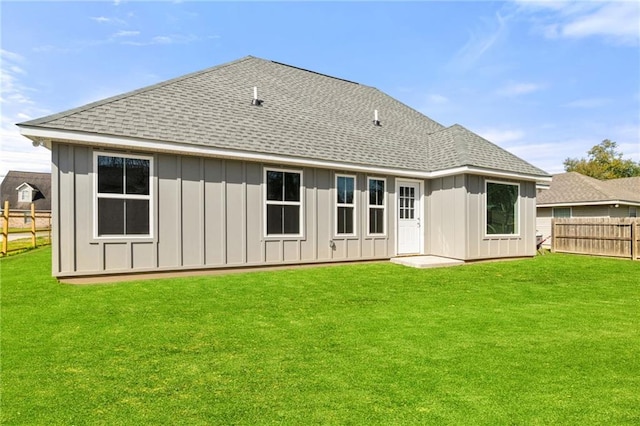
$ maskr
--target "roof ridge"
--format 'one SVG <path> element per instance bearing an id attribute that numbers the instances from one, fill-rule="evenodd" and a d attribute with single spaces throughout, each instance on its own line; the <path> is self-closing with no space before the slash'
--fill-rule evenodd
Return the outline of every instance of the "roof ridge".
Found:
<path id="1" fill-rule="evenodd" d="M 63 118 L 70 115 L 82 112 L 95 107 L 105 105 L 136 95 L 160 88 L 180 81 L 184 81 L 206 73 L 248 60 L 253 59 L 264 60 L 247 54 L 247 56 L 228 62 L 204 69 L 196 71 L 167 80 L 164 80 L 154 84 L 130 91 L 122 93 L 73 108 L 57 113 L 49 115 L 17 124 L 19 126 L 37 125 L 45 122 Z"/>
<path id="2" fill-rule="evenodd" d="M 584 183 L 588 185 L 594 190 L 606 198 L 610 198 L 614 194 L 607 191 L 606 185 L 603 189 L 603 184 L 604 182 L 589 176 L 576 172 L 567 172 L 570 173 L 575 173 Z"/>
<path id="3" fill-rule="evenodd" d="M 275 64 L 285 66 L 296 69 L 308 72 L 314 74 L 346 82 L 358 85 L 363 85 L 357 82 L 326 74 L 311 70 L 295 66 L 273 60 L 269 61 Z"/>

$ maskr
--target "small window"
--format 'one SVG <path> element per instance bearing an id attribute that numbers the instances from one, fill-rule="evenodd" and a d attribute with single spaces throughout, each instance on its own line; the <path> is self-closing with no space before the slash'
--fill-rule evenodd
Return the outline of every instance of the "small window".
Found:
<path id="1" fill-rule="evenodd" d="M 101 154 L 95 154 L 96 172 L 96 233 L 97 237 L 110 236 L 151 236 L 151 158 L 126 155 L 117 156 Z"/>
<path id="2" fill-rule="evenodd" d="M 553 217 L 556 218 L 571 218 L 571 208 L 567 207 L 563 207 L 561 208 L 553 208 Z"/>
<path id="3" fill-rule="evenodd" d="M 519 197 L 519 185 L 517 184 L 494 182 L 487 181 L 486 186 L 486 235 L 517 235 L 519 232 L 518 215 Z"/>
<path id="4" fill-rule="evenodd" d="M 32 202 L 32 192 L 30 188 L 26 188 L 19 191 L 19 202 Z"/>
<path id="5" fill-rule="evenodd" d="M 353 176 L 336 175 L 336 235 L 355 235 L 355 177 Z"/>
<path id="6" fill-rule="evenodd" d="M 368 178 L 368 230 L 370 235 L 381 235 L 385 234 L 385 183 L 385 179 Z"/>
<path id="7" fill-rule="evenodd" d="M 302 172 L 292 171 L 271 170 L 265 169 L 266 195 L 266 236 L 287 235 L 301 235 L 302 211 L 301 193 L 302 187 Z"/>
<path id="8" fill-rule="evenodd" d="M 637 217 L 637 208 L 635 207 L 629 207 L 629 217 Z"/>

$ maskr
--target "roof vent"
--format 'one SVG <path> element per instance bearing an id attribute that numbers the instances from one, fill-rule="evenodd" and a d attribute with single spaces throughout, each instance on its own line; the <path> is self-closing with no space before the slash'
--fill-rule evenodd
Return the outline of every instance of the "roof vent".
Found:
<path id="1" fill-rule="evenodd" d="M 258 98 L 258 94 L 257 87 L 254 86 L 253 92 L 254 90 L 254 95 L 252 101 L 252 105 L 257 106 L 262 106 L 263 101 L 259 99 Z"/>
<path id="2" fill-rule="evenodd" d="M 378 115 L 378 110 L 374 110 L 374 117 L 373 124 L 376 126 L 381 126 L 381 124 Z"/>

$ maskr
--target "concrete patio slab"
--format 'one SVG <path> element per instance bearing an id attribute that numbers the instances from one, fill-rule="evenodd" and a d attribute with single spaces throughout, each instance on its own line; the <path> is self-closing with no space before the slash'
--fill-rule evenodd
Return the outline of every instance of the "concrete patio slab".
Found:
<path id="1" fill-rule="evenodd" d="M 445 267 L 461 265 L 465 263 L 464 261 L 454 259 L 435 256 L 408 256 L 406 257 L 399 257 L 389 259 L 393 263 L 416 268 L 428 268 Z"/>

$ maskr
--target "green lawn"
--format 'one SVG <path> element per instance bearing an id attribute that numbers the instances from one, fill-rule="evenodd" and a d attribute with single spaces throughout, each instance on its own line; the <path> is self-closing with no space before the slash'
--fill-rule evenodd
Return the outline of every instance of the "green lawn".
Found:
<path id="1" fill-rule="evenodd" d="M 8 425 L 159 424 L 446 424 L 464 425 L 640 424 L 640 262 L 549 254 L 528 260 L 478 264 L 445 269 L 417 270 L 386 263 L 341 266 L 87 286 L 60 285 L 50 277 L 50 248 L 1 259 L 1 390 L 0 423 Z"/>

